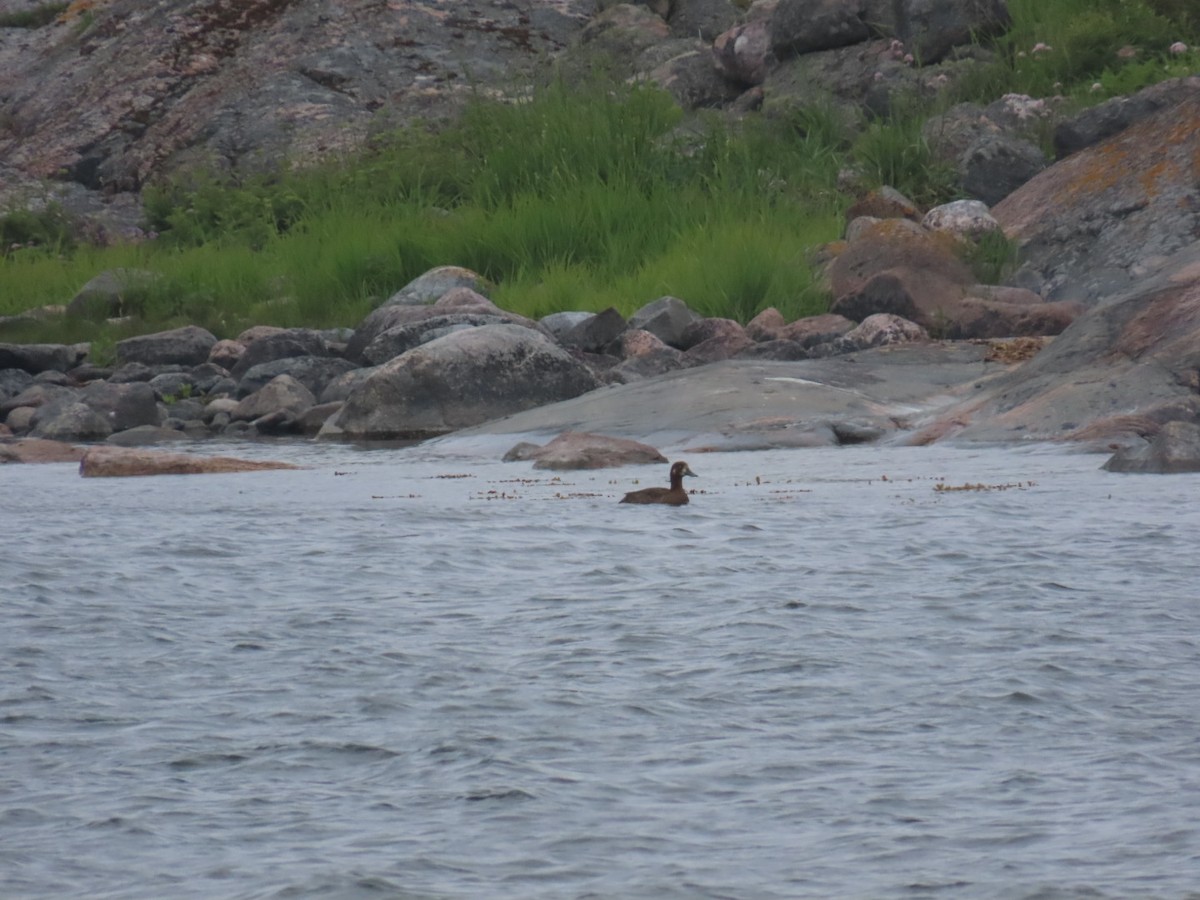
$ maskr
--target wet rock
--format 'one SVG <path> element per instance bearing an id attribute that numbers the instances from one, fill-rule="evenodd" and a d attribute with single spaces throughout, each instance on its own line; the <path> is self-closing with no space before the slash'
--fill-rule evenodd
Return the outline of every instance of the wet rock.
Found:
<path id="1" fill-rule="evenodd" d="M 206 362 L 212 347 L 217 338 L 205 329 L 193 325 L 167 331 L 125 339 L 116 343 L 116 356 L 118 364 L 139 363 L 148 366 L 170 364 L 193 366 Z"/>
<path id="2" fill-rule="evenodd" d="M 1164 425 L 1150 440 L 1119 449 L 1103 466 L 1105 470 L 1115 472 L 1164 474 L 1200 471 L 1200 426 L 1194 422 L 1174 421 Z"/>
<path id="3" fill-rule="evenodd" d="M 160 425 L 161 419 L 156 392 L 148 383 L 135 382 L 124 384 L 96 383 L 88 385 L 79 392 L 79 399 L 100 415 L 108 422 L 111 431 L 121 431 L 141 425 Z"/>
<path id="4" fill-rule="evenodd" d="M 87 449 L 80 461 L 80 474 L 84 477 L 132 477 L 136 476 L 227 473 L 300 468 L 291 464 L 273 461 L 249 460 L 217 456 L 205 456 L 109 446 L 97 446 Z"/>
<path id="5" fill-rule="evenodd" d="M 518 325 L 488 325 L 453 333 L 423 345 L 381 366 L 350 392 L 341 411 L 320 435 L 354 438 L 406 438 L 438 435 L 504 415 L 575 396 L 599 386 L 589 368 L 539 332 Z"/>
<path id="6" fill-rule="evenodd" d="M 528 444 L 520 444 L 503 457 L 505 461 L 534 459 L 534 469 L 564 470 L 596 469 L 643 463 L 666 462 L 666 458 L 654 447 L 633 440 L 583 432 L 564 432 L 542 447 Z"/>

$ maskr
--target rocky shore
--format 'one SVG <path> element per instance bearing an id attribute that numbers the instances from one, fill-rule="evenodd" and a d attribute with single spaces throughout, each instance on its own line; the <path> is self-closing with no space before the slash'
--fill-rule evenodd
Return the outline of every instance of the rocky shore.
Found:
<path id="1" fill-rule="evenodd" d="M 1121 471 L 1200 471 L 1200 77 L 1192 75 L 1063 119 L 1042 102 L 1010 96 L 984 108 L 952 108 L 936 125 L 934 142 L 955 166 L 968 199 L 925 211 L 893 189 L 862 193 L 846 215 L 845 239 L 815 250 L 833 298 L 829 313 L 791 322 L 769 308 L 747 323 L 698 316 L 683 298 L 660 296 L 626 318 L 616 311 L 558 313 L 534 322 L 498 308 L 479 274 L 450 265 L 432 270 L 396 292 L 355 327 L 331 331 L 260 326 L 225 341 L 195 326 L 120 341 L 112 368 L 96 366 L 85 345 L 0 345 L 0 462 L 38 456 L 10 449 L 19 440 L 141 445 L 219 437 L 301 436 L 325 440 L 415 440 L 454 434 L 591 432 L 723 449 L 863 443 L 1066 441 L 1110 454 L 1109 468 Z M 672 93 L 683 107 L 720 106 L 738 114 L 807 103 L 815 90 L 856 105 L 885 105 L 897 92 L 954 79 L 970 57 L 952 52 L 982 30 L 1003 28 L 1008 14 L 999 0 L 984 4 L 830 4 L 831 16 L 807 21 L 790 2 L 755 3 L 745 15 L 723 0 L 668 4 L 510 3 L 529 37 L 520 53 L 557 52 L 567 71 L 601 50 Z M 203 82 L 215 91 L 229 75 L 217 50 L 204 44 L 159 86 L 172 104 L 137 136 L 104 119 L 108 105 L 96 102 L 84 122 L 0 140 L 10 170 L 24 183 L 44 175 L 36 159 L 73 173 L 62 196 L 89 196 L 101 231 L 155 167 L 184 163 L 204 142 L 171 126 Z M 335 82 L 349 113 L 369 100 L 364 84 L 372 68 L 358 56 L 309 49 L 285 20 L 312 11 L 298 4 L 260 4 L 264 23 L 246 14 L 228 26 L 245 45 L 228 51 L 242 65 L 270 48 L 280 91 L 302 56 L 310 70 L 304 104 Z M 994 231 L 1017 243 L 1022 266 L 1002 284 L 979 284 L 965 261 L 973 244 Z M 102 272 L 65 304 L 69 313 L 114 308 L 135 271 Z M 458 34 L 484 56 L 498 35 L 517 42 L 493 11 Z M 365 5 L 345 4 L 336 17 L 343 51 L 370 19 Z M 59 122 L 54 88 L 16 103 L 26 116 Z M 3 42 L 2 59 L 34 57 L 53 70 L 58 50 Z M 282 134 L 316 140 L 323 129 L 275 128 L 264 118 L 260 151 Z M 1045 159 L 1031 137 L 1052 123 L 1058 159 Z M 433 21 L 437 4 L 403 3 L 410 23 Z M 895 50 L 920 46 L 924 65 L 915 67 Z M 122 43 L 110 34 L 94 48 L 101 57 Z M 91 157 L 82 155 L 82 133 L 91 128 Z M 412 99 L 417 79 L 393 89 Z"/>

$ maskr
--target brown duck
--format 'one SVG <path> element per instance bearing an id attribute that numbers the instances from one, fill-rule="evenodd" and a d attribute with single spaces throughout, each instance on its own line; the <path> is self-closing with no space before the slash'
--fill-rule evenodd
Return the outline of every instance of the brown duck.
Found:
<path id="1" fill-rule="evenodd" d="M 644 504 L 662 504 L 678 506 L 688 504 L 689 498 L 687 491 L 683 488 L 682 481 L 684 476 L 698 477 L 690 468 L 686 462 L 678 461 L 671 466 L 670 473 L 670 488 L 656 487 L 648 488 L 628 493 L 619 502 L 623 503 Z"/>

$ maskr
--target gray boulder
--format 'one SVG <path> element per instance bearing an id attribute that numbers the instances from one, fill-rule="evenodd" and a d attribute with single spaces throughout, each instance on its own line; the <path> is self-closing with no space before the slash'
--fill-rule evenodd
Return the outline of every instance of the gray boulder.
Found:
<path id="1" fill-rule="evenodd" d="M 84 441 L 105 440 L 114 430 L 109 418 L 82 401 L 68 398 L 62 401 L 49 403 L 38 408 L 30 421 L 30 436 L 40 438 L 64 441 Z"/>
<path id="2" fill-rule="evenodd" d="M 1200 471 L 1200 424 L 1193 422 L 1174 421 L 1166 423 L 1150 440 L 1120 448 L 1103 466 L 1105 470 L 1114 472 L 1164 474 Z"/>
<path id="3" fill-rule="evenodd" d="M 780 0 L 770 20 L 770 38 L 773 51 L 779 57 L 830 49 L 867 41 L 869 33 L 857 4 L 839 0 Z"/>
<path id="4" fill-rule="evenodd" d="M 490 324 L 497 324 L 507 321 L 504 316 L 475 313 L 452 313 L 445 315 L 436 315 L 413 322 L 393 326 L 376 335 L 362 351 L 361 358 L 368 365 L 379 365 L 415 347 L 444 335 L 453 330 Z"/>
<path id="5" fill-rule="evenodd" d="M 139 293 L 144 294 L 159 277 L 156 273 L 120 268 L 101 272 L 85 283 L 67 305 L 66 312 L 68 316 L 97 320 L 127 315 L 131 312 L 128 306 L 129 301 Z"/>
<path id="6" fill-rule="evenodd" d="M 490 288 L 488 281 L 472 270 L 456 266 L 443 266 L 429 270 L 411 281 L 385 301 L 384 305 L 399 305 L 420 306 L 431 305 L 453 290 L 459 288 L 466 288 L 486 298 Z"/>
<path id="7" fill-rule="evenodd" d="M 590 353 L 602 353 L 625 332 L 628 323 L 614 307 L 609 307 L 601 312 L 584 320 L 561 336 L 560 341 L 564 346 L 577 348 Z"/>
<path id="8" fill-rule="evenodd" d="M 0 403 L 0 416 L 6 416 L 14 410 L 22 407 L 37 408 L 54 402 L 58 402 L 68 398 L 74 401 L 78 396 L 78 390 L 74 388 L 52 384 L 36 382 Z"/>
<path id="9" fill-rule="evenodd" d="M 290 416 L 293 421 L 297 420 L 310 408 L 316 404 L 315 396 L 300 382 L 288 374 L 278 376 L 257 391 L 241 400 L 229 414 L 232 421 L 255 421 L 267 416 L 282 412 Z"/>
<path id="10" fill-rule="evenodd" d="M 576 326 L 595 315 L 596 314 L 588 311 L 562 311 L 547 315 L 537 321 L 552 337 L 561 342 L 563 336 Z"/>
<path id="11" fill-rule="evenodd" d="M 32 376 L 26 370 L 19 368 L 2 368 L 0 372 L 0 403 L 18 395 L 34 383 Z"/>
<path id="12" fill-rule="evenodd" d="M 252 341 L 230 371 L 230 376 L 239 381 L 250 369 L 263 363 L 284 359 L 303 357 L 325 357 L 331 355 L 328 346 L 322 334 L 316 330 L 304 328 L 291 328 L 275 331 Z"/>
<path id="13" fill-rule="evenodd" d="M 585 365 L 539 332 L 517 325 L 499 323 L 455 332 L 414 349 L 381 366 L 351 392 L 339 414 L 321 430 L 321 436 L 365 439 L 422 438 L 443 434 L 498 417 L 582 394 L 599 386 L 596 378 Z"/>
<path id="14" fill-rule="evenodd" d="M 141 425 L 160 425 L 162 420 L 155 391 L 147 382 L 137 382 L 118 384 L 99 382 L 84 387 L 79 394 L 80 400 L 100 415 L 108 422 L 111 431 L 117 432 Z"/>
<path id="15" fill-rule="evenodd" d="M 0 370 L 17 369 L 33 374 L 49 371 L 67 372 L 79 365 L 88 353 L 88 344 L 65 345 L 61 344 L 18 344 L 0 343 Z"/>
<path id="16" fill-rule="evenodd" d="M 1011 18 L 1005 0 L 863 0 L 864 19 L 876 33 L 897 37 L 904 42 L 905 49 L 925 66 L 937 62 L 958 46 L 969 45 L 981 39 L 1001 33 L 1011 24 Z"/>
<path id="17" fill-rule="evenodd" d="M 738 17 L 738 10 L 730 0 L 674 0 L 667 18 L 672 34 L 679 37 L 694 38 L 698 37 L 709 44 L 720 34 L 734 25 Z"/>
<path id="18" fill-rule="evenodd" d="M 331 381 L 358 368 L 354 363 L 337 357 L 317 356 L 298 356 L 279 359 L 254 365 L 245 372 L 237 383 L 236 395 L 239 399 L 244 398 L 265 386 L 279 375 L 289 375 L 305 386 L 315 396 L 319 396 Z"/>
<path id="19" fill-rule="evenodd" d="M 207 361 L 211 348 L 217 341 L 216 337 L 203 328 L 193 325 L 158 333 L 133 337 L 117 342 L 116 347 L 117 364 L 138 363 L 148 366 L 171 364 L 186 366 L 195 366 Z"/>
<path id="20" fill-rule="evenodd" d="M 659 338 L 663 343 L 682 350 L 684 332 L 690 325 L 701 317 L 689 308 L 683 300 L 670 296 L 664 296 L 646 304 L 629 317 L 627 324 L 629 329 L 635 329 L 647 331 Z"/>
<path id="21" fill-rule="evenodd" d="M 980 135 L 967 149 L 958 163 L 963 190 L 975 198 L 990 206 L 999 202 L 1045 169 L 1047 162 L 1041 150 L 1030 141 L 1004 133 Z"/>
<path id="22" fill-rule="evenodd" d="M 1061 159 L 1120 133 L 1133 124 L 1200 93 L 1200 74 L 1161 82 L 1129 96 L 1113 98 L 1088 109 L 1069 119 L 1059 123 L 1054 132 L 1054 145 L 1057 158 Z"/>

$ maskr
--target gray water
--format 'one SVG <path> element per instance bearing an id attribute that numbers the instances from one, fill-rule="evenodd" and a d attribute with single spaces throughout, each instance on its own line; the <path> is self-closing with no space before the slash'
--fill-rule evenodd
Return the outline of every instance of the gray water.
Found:
<path id="1" fill-rule="evenodd" d="M 133 479 L 81 479 L 69 465 L 0 467 L 0 897 L 703 898 L 1196 898 L 1200 893 L 1200 594 L 1198 477 L 1107 475 L 1099 457 L 1042 449 L 855 449 L 689 455 L 700 492 L 686 509 L 616 505 L 623 490 L 662 482 L 665 465 L 555 476 L 430 447 L 365 452 L 342 446 L 257 445 L 197 449 L 303 462 L 305 471 Z"/>

